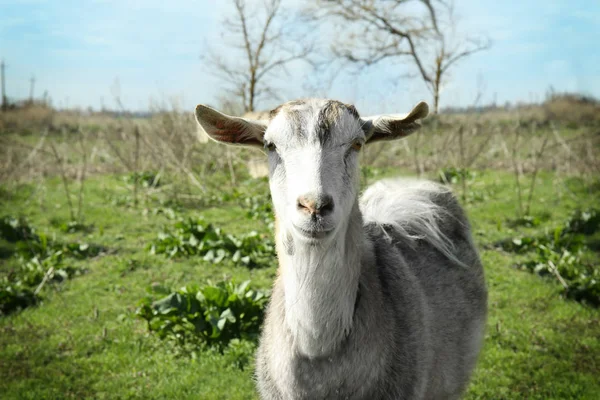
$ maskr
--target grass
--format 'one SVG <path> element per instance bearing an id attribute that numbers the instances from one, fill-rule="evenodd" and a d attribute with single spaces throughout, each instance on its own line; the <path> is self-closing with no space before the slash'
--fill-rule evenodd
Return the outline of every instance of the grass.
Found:
<path id="1" fill-rule="evenodd" d="M 160 340 L 147 329 L 146 322 L 135 316 L 136 308 L 159 287 L 175 289 L 191 284 L 234 278 L 237 283 L 250 279 L 254 287 L 268 289 L 275 275 L 275 262 L 266 267 L 250 269 L 227 261 L 217 264 L 205 261 L 199 256 L 173 258 L 149 254 L 147 247 L 163 228 L 174 225 L 169 213 L 155 212 L 165 204 L 151 195 L 137 209 L 128 205 L 114 205 L 108 200 L 123 195 L 123 176 L 97 175 L 88 179 L 85 188 L 85 230 L 65 231 L 57 221 L 68 221 L 69 213 L 60 181 L 54 178 L 45 180 L 42 188 L 29 185 L 0 187 L 0 214 L 23 215 L 40 232 L 64 242 L 83 241 L 102 246 L 107 250 L 100 256 L 86 260 L 68 259 L 71 266 L 85 269 L 86 273 L 60 283 L 47 284 L 41 292 L 41 301 L 37 306 L 0 318 L 0 399 L 112 398 L 256 399 L 252 368 L 238 369 L 230 358 L 215 351 L 204 350 L 191 357 L 174 351 L 173 344 Z M 541 171 L 531 215 L 544 215 L 537 226 L 525 227 L 512 223 L 517 205 L 512 173 L 480 171 L 471 179 L 465 205 L 472 222 L 475 240 L 481 251 L 489 289 L 489 318 L 484 348 L 466 399 L 597 399 L 600 395 L 600 310 L 562 297 L 561 285 L 554 278 L 545 278 L 514 268 L 525 256 L 504 252 L 493 243 L 522 234 L 539 234 L 565 220 L 574 209 L 593 206 L 598 199 L 600 185 L 579 178 L 563 179 L 552 173 Z M 241 193 L 235 196 L 171 204 L 177 216 L 185 218 L 199 216 L 230 234 L 243 235 L 253 230 L 269 235 L 268 219 L 252 217 L 246 197 L 263 196 L 269 190 L 265 180 L 243 181 Z M 16 264 L 10 243 L 0 243 L 0 277 L 7 275 Z M 598 234 L 586 237 L 589 249 L 583 255 L 588 262 L 599 265 Z M 369 182 L 384 176 L 395 175 L 397 171 L 385 169 L 369 175 Z"/>

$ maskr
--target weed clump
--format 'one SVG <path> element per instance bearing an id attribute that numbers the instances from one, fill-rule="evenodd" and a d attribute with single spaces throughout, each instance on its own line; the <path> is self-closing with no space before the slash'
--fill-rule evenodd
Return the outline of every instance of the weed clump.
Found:
<path id="1" fill-rule="evenodd" d="M 269 265 L 275 257 L 274 245 L 271 239 L 254 231 L 241 236 L 236 236 L 224 233 L 221 229 L 216 227 L 200 218 L 190 218 L 186 220 L 182 219 L 176 222 L 172 228 L 159 233 L 158 237 L 147 246 L 151 254 L 164 254 L 170 257 L 201 255 L 205 261 L 217 264 L 227 260 L 250 267 L 257 267 Z"/>
<path id="2" fill-rule="evenodd" d="M 578 301 L 585 302 L 596 307 L 600 306 L 600 268 L 585 261 L 583 257 L 583 252 L 586 248 L 584 235 L 590 235 L 600 230 L 600 215 L 597 209 L 590 209 L 586 210 L 576 210 L 564 224 L 541 236 L 521 236 L 504 240 L 498 243 L 505 251 L 524 254 L 534 252 L 535 256 L 516 266 L 542 276 L 554 276 L 563 287 L 565 295 Z"/>
<path id="3" fill-rule="evenodd" d="M 0 278 L 0 315 L 5 315 L 38 303 L 40 299 L 40 291 L 46 283 L 59 283 L 78 275 L 85 273 L 84 269 L 74 267 L 65 263 L 67 258 L 76 259 L 84 259 L 97 256 L 105 249 L 100 246 L 81 242 L 62 243 L 52 239 L 41 233 L 37 233 L 35 228 L 31 227 L 25 219 L 11 216 L 4 216 L 0 221 L 0 238 L 14 244 L 14 256 L 17 260 L 16 265 L 7 275 Z"/>
<path id="4" fill-rule="evenodd" d="M 0 237 L 9 242 L 14 243 L 21 241 L 31 240 L 35 236 L 34 231 L 29 225 L 25 219 L 21 217 L 5 216 L 0 219 Z"/>
<path id="5" fill-rule="evenodd" d="M 173 292 L 154 302 L 151 297 L 144 299 L 136 312 L 137 316 L 147 322 L 148 330 L 156 334 L 160 339 L 170 341 L 178 345 L 180 350 L 195 353 L 198 349 L 211 348 L 221 353 L 229 353 L 241 369 L 247 364 L 257 342 L 264 316 L 265 309 L 269 296 L 267 292 L 251 289 L 249 280 L 237 285 L 229 281 L 204 286 L 190 285 Z M 240 352 L 245 356 L 238 358 Z"/>

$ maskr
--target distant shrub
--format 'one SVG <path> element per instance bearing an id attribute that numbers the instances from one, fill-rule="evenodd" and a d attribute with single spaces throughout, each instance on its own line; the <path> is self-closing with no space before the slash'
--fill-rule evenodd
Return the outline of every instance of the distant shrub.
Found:
<path id="1" fill-rule="evenodd" d="M 38 132 L 45 128 L 52 126 L 54 114 L 54 110 L 46 105 L 39 103 L 29 103 L 14 107 L 4 112 L 0 112 L 0 133 L 7 132 L 25 133 L 26 134 Z"/>
<path id="2" fill-rule="evenodd" d="M 542 106 L 546 115 L 546 119 L 564 122 L 569 128 L 576 128 L 581 124 L 595 124 L 600 123 L 600 102 L 596 99 L 592 97 L 579 94 L 569 93 L 550 93 Z"/>

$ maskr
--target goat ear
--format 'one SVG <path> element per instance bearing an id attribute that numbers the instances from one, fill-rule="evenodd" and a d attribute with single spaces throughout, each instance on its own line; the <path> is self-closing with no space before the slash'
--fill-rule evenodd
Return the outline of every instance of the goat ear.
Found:
<path id="1" fill-rule="evenodd" d="M 391 140 L 401 138 L 407 136 L 421 127 L 416 121 L 424 118 L 428 115 L 429 107 L 425 102 L 420 102 L 414 107 L 410 113 L 404 116 L 394 115 L 387 115 L 368 117 L 361 120 L 368 144 L 369 143 L 380 140 Z"/>
<path id="2" fill-rule="evenodd" d="M 263 146 L 263 141 L 264 133 L 268 125 L 266 121 L 255 121 L 237 117 L 229 116 L 204 105 L 198 105 L 195 110 L 195 116 L 198 123 L 210 138 L 216 141 L 229 144 L 256 146 Z"/>

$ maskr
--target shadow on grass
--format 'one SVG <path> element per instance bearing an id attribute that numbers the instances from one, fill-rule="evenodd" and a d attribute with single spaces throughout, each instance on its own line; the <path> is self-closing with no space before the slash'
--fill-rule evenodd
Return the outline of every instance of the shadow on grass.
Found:
<path id="1" fill-rule="evenodd" d="M 15 246 L 9 243 L 0 240 L 0 259 L 4 259 L 2 260 L 9 259 L 15 252 Z"/>
<path id="2" fill-rule="evenodd" d="M 600 253 L 600 237 L 599 235 L 595 235 L 595 236 L 587 238 L 586 243 L 586 244 L 588 248 L 596 253 Z"/>
<path id="3" fill-rule="evenodd" d="M 78 351 L 72 341 L 59 342 L 58 345 L 48 346 L 48 341 L 54 333 L 37 325 L 35 330 L 18 328 L 9 325 L 0 328 L 0 347 L 6 350 L 9 346 L 13 351 L 2 351 L 2 359 L 7 362 L 0 364 L 0 388 L 19 387 L 22 394 L 27 394 L 26 398 L 50 398 L 55 395 L 59 398 L 88 398 L 94 395 L 89 389 L 93 380 L 97 381 L 98 377 L 87 371 L 71 356 Z"/>

